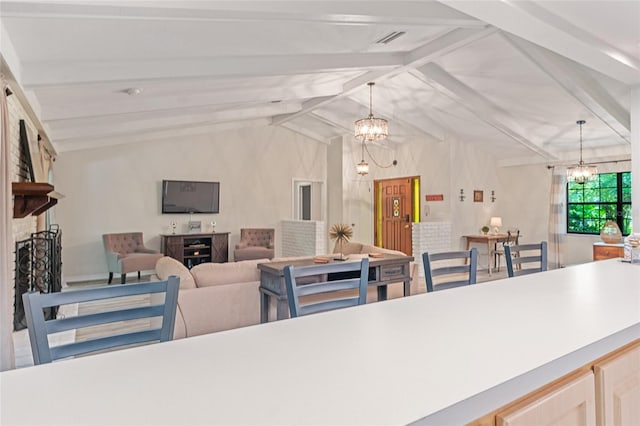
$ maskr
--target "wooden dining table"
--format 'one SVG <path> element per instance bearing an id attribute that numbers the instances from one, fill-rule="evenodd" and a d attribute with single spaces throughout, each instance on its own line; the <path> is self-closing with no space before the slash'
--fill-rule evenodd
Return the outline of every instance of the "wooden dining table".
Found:
<path id="1" fill-rule="evenodd" d="M 276 320 L 289 318 L 288 302 L 284 276 L 284 268 L 288 265 L 299 267 L 314 265 L 314 257 L 302 257 L 293 260 L 259 263 L 258 268 L 260 272 L 260 311 L 261 323 L 268 322 L 270 299 L 275 297 L 276 303 Z M 387 299 L 387 285 L 402 282 L 405 297 L 410 295 L 410 289 L 411 279 L 410 275 L 411 263 L 415 259 L 411 256 L 384 253 L 380 253 L 374 257 L 367 254 L 350 254 L 348 261 L 359 261 L 363 257 L 369 257 L 369 265 L 368 286 L 377 288 L 378 301 L 383 301 Z M 331 259 L 331 255 L 323 257 Z"/>
<path id="2" fill-rule="evenodd" d="M 487 253 L 488 273 L 491 277 L 492 271 L 492 267 L 491 256 L 496 247 L 497 243 L 504 242 L 508 241 L 509 234 L 505 233 L 488 233 L 486 234 L 482 234 L 466 235 L 462 236 L 466 239 L 466 250 L 469 250 L 471 243 L 480 243 L 486 245 L 487 249 Z"/>

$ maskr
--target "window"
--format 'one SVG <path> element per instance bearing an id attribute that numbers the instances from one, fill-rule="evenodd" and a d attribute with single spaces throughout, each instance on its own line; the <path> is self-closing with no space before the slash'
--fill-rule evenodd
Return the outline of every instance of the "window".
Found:
<path id="1" fill-rule="evenodd" d="M 631 173 L 626 171 L 621 173 L 611 173 L 599 174 L 596 180 L 582 184 L 571 182 L 567 183 L 567 232 L 582 234 L 599 234 L 606 221 L 612 221 L 616 222 L 624 235 L 628 235 L 631 230 Z"/>

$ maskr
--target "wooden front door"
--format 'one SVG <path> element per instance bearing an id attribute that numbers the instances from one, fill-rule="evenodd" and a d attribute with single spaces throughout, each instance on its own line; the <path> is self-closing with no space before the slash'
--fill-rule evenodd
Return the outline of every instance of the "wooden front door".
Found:
<path id="1" fill-rule="evenodd" d="M 376 245 L 386 248 L 401 251 L 408 255 L 412 255 L 412 222 L 416 219 L 414 205 L 415 191 L 419 191 L 419 177 L 404 177 L 399 178 L 374 181 L 375 192 L 374 209 L 375 219 L 374 217 L 375 228 L 374 233 Z"/>

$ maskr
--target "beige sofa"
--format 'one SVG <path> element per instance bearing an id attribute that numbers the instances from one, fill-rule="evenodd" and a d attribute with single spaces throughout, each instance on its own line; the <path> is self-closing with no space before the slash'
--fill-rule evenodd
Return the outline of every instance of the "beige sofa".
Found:
<path id="1" fill-rule="evenodd" d="M 181 278 L 174 338 L 188 337 L 252 325 L 260 324 L 259 284 L 260 274 L 256 264 L 270 260 L 264 259 L 225 263 L 202 263 L 189 270 L 181 262 L 169 257 L 162 257 L 156 264 L 156 276 L 163 281 L 171 275 L 177 275 Z"/>
<path id="2" fill-rule="evenodd" d="M 260 272 L 256 265 L 270 260 L 263 259 L 224 263 L 205 263 L 194 266 L 190 271 L 182 263 L 170 257 L 162 257 L 156 264 L 156 277 L 164 281 L 171 275 L 180 276 L 180 286 L 174 338 L 182 338 L 253 325 L 260 324 L 260 295 L 259 290 Z M 344 243 L 343 254 L 363 254 L 377 252 L 399 254 L 404 253 L 359 243 Z M 388 298 L 403 297 L 403 283 L 388 285 Z M 412 267 L 411 295 L 424 291 L 424 282 L 421 290 L 415 281 L 419 281 L 416 276 L 414 267 Z M 367 303 L 377 301 L 376 288 L 370 288 L 367 297 Z M 276 318 L 276 299 L 271 297 L 269 317 Z M 284 261 L 297 258 L 275 258 L 273 261 Z"/>
<path id="3" fill-rule="evenodd" d="M 358 254 L 383 253 L 401 255 L 405 255 L 403 252 L 379 247 L 367 244 L 356 242 L 347 242 L 342 244 L 342 255 Z M 410 290 L 412 295 L 426 292 L 426 284 L 424 278 L 418 277 L 417 264 L 414 260 L 411 264 L 410 274 L 411 278 L 411 286 Z M 388 285 L 388 299 L 398 298 L 404 296 L 403 283 Z M 367 304 L 377 300 L 377 294 L 374 288 L 368 288 Z M 334 247 L 333 253 L 340 253 L 340 245 L 336 243 Z"/>

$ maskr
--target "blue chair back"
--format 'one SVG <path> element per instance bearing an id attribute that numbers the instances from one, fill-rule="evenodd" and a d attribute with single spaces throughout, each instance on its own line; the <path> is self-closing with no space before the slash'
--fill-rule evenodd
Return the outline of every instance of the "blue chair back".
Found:
<path id="1" fill-rule="evenodd" d="M 547 242 L 543 241 L 539 243 L 516 245 L 511 246 L 505 245 L 505 255 L 509 277 L 519 276 L 538 272 L 547 271 Z M 537 266 L 524 268 L 523 265 L 537 262 Z M 530 252 L 535 250 L 536 254 L 526 253 L 523 256 L 523 252 Z"/>
<path id="2" fill-rule="evenodd" d="M 103 287 L 83 290 L 49 293 L 31 292 L 23 294 L 25 314 L 34 361 L 36 365 L 50 362 L 54 360 L 116 347 L 154 341 L 167 341 L 172 339 L 174 330 L 179 284 L 179 277 L 172 276 L 166 281 Z M 164 293 L 164 299 L 162 303 L 139 307 L 121 309 L 57 319 L 46 320 L 43 310 L 48 307 L 131 296 L 157 293 Z M 50 345 L 48 335 L 60 332 L 116 322 L 153 317 L 162 317 L 161 327 L 151 327 L 147 330 L 131 332 L 55 346 Z"/>
<path id="3" fill-rule="evenodd" d="M 300 267 L 296 267 L 289 265 L 284 268 L 284 275 L 291 318 L 305 315 L 358 305 L 365 304 L 367 292 L 369 261 L 366 257 L 357 262 L 347 261 Z M 305 284 L 299 284 L 297 280 L 305 277 L 316 277 L 316 282 Z M 310 301 L 302 299 L 306 296 L 312 296 Z M 343 290 L 358 290 L 347 294 Z M 300 281 L 308 282 L 308 279 Z"/>
<path id="4" fill-rule="evenodd" d="M 458 251 L 429 254 L 429 252 L 422 253 L 423 264 L 425 275 L 427 292 L 431 292 L 458 287 L 464 285 L 476 284 L 476 278 L 478 258 L 478 252 L 475 247 L 468 251 Z M 451 266 L 449 261 L 447 265 L 437 266 L 436 262 L 456 260 L 458 259 L 464 260 L 466 264 Z M 444 277 L 444 279 L 440 279 L 437 285 L 434 282 L 434 277 Z M 464 278 L 460 279 L 460 274 L 463 274 Z"/>

